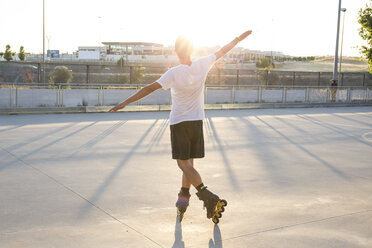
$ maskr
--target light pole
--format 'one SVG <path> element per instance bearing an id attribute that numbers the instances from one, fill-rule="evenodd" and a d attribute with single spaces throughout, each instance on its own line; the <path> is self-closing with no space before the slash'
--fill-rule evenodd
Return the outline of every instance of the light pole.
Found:
<path id="1" fill-rule="evenodd" d="M 51 36 L 49 35 L 50 36 L 46 36 L 46 37 L 48 41 L 47 51 L 48 50 L 50 50 L 50 42 Z"/>
<path id="2" fill-rule="evenodd" d="M 45 83 L 45 0 L 43 0 L 43 53 L 42 64 L 43 64 L 42 68 L 43 70 L 42 83 Z"/>
<path id="3" fill-rule="evenodd" d="M 339 72 L 341 73 L 342 65 L 343 44 L 344 30 L 345 16 L 347 8 L 346 10 L 346 8 L 342 8 L 341 11 L 344 12 L 343 17 L 343 23 L 342 32 L 341 45 L 340 60 Z"/>
<path id="4" fill-rule="evenodd" d="M 334 68 L 333 73 L 332 86 L 337 86 L 338 78 L 338 71 L 337 73 L 338 65 L 338 57 L 339 35 L 340 23 L 341 5 L 341 0 L 339 0 L 338 15 L 337 29 L 336 42 L 335 56 L 334 61 Z"/>

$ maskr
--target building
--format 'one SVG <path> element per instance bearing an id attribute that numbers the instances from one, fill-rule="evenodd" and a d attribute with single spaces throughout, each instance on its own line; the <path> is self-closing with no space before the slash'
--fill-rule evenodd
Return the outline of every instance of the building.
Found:
<path id="1" fill-rule="evenodd" d="M 81 60 L 100 60 L 105 58 L 107 53 L 107 49 L 106 47 L 98 46 L 79 46 L 78 49 L 78 59 Z"/>
<path id="2" fill-rule="evenodd" d="M 161 55 L 165 54 L 163 53 L 169 49 L 164 49 L 164 45 L 155 43 L 145 42 L 102 42 L 107 48 L 107 54 L 110 55 Z"/>
<path id="3" fill-rule="evenodd" d="M 78 60 L 96 60 L 117 61 L 122 59 L 127 63 L 177 63 L 178 61 L 177 57 L 174 51 L 174 46 L 168 46 L 166 47 L 162 44 L 147 42 L 102 42 L 103 46 L 80 46 L 78 52 Z M 240 47 L 235 47 L 221 60 L 226 63 L 236 63 L 253 62 L 265 58 L 270 58 L 274 61 L 281 61 L 285 58 L 289 57 L 280 52 L 274 51 L 261 51 L 251 50 Z M 212 53 L 218 50 L 221 47 L 216 46 L 212 47 L 196 47 L 194 55 L 196 57 L 204 56 Z"/>

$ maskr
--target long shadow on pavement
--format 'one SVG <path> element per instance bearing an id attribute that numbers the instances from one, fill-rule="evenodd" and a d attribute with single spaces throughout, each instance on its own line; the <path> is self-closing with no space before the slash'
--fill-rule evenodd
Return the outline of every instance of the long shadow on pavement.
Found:
<path id="1" fill-rule="evenodd" d="M 299 117 L 306 120 L 318 125 L 324 128 L 331 130 L 340 134 L 344 136 L 346 136 L 356 141 L 364 144 L 368 146 L 372 146 L 372 144 L 364 141 L 354 136 L 348 134 L 345 130 L 334 125 L 329 124 L 318 120 L 313 117 L 311 117 L 300 115 L 296 115 Z"/>
<path id="2" fill-rule="evenodd" d="M 211 238 L 209 241 L 209 248 L 221 248 L 223 247 L 222 236 L 221 238 L 221 233 L 220 229 L 218 225 L 215 225 L 214 228 L 213 237 L 213 241 Z"/>
<path id="3" fill-rule="evenodd" d="M 232 168 L 231 169 L 231 165 L 226 153 L 225 149 L 219 137 L 218 133 L 212 120 L 212 118 L 208 117 L 206 119 L 207 123 L 208 122 L 211 129 L 213 133 L 213 136 L 218 145 L 218 148 L 222 157 L 223 163 L 224 164 L 227 171 L 227 173 L 230 179 L 230 181 L 235 190 L 239 191 L 240 190 L 240 186 L 238 181 Z"/>
<path id="4" fill-rule="evenodd" d="M 178 216 L 177 215 L 175 226 L 175 230 L 174 237 L 175 235 L 175 240 L 172 246 L 172 248 L 184 248 L 185 246 L 185 244 L 183 240 L 182 233 L 182 224 L 179 220 Z"/>
<path id="5" fill-rule="evenodd" d="M 30 144 L 50 135 L 53 135 L 57 133 L 67 129 L 75 125 L 76 125 L 76 123 L 72 123 L 72 124 L 65 125 L 59 128 L 54 129 L 50 131 L 46 132 L 36 136 L 23 141 L 19 143 L 13 145 L 6 148 L 5 149 L 9 151 L 13 151 L 14 150 Z"/>
<path id="6" fill-rule="evenodd" d="M 319 163 L 323 165 L 332 171 L 339 176 L 345 179 L 350 179 L 350 177 L 345 174 L 345 173 L 333 166 L 333 165 L 322 159 L 318 156 L 307 149 L 300 144 L 294 141 L 272 126 L 268 123 L 259 117 L 257 116 L 255 117 L 259 120 L 274 131 L 280 135 L 285 139 L 296 146 L 297 147 L 302 151 L 319 162 Z"/>
<path id="7" fill-rule="evenodd" d="M 95 122 L 94 122 L 70 133 L 60 138 L 39 147 L 21 156 L 20 156 L 15 160 L 5 165 L 0 167 L 0 170 L 4 169 L 11 166 L 17 162 L 19 160 L 23 160 L 27 158 L 31 155 L 35 155 L 36 153 L 41 151 L 48 147 L 64 140 L 80 132 L 85 129 L 90 127 L 97 123 Z M 9 150 L 2 148 L 7 151 Z"/>
<path id="8" fill-rule="evenodd" d="M 95 145 L 100 142 L 119 128 L 127 122 L 125 119 L 124 121 L 120 121 L 117 123 L 111 126 L 102 132 L 98 135 L 76 149 L 76 151 L 67 157 L 69 158 L 73 157 L 80 152 L 85 149 L 89 149 L 93 147 Z"/>
<path id="9" fill-rule="evenodd" d="M 368 126 L 365 128 L 371 128 L 372 126 L 372 122 L 370 122 L 370 123 L 359 120 L 355 120 L 351 118 L 338 114 L 332 114 L 332 116 L 334 116 L 338 118 L 346 120 L 350 122 L 353 122 L 360 125 L 360 124 Z"/>
<path id="10" fill-rule="evenodd" d="M 14 127 L 11 127 L 3 129 L 0 130 L 0 134 L 2 132 L 6 132 L 12 130 L 23 127 L 24 126 L 26 125 L 24 123 L 23 125 L 19 125 Z"/>
<path id="11" fill-rule="evenodd" d="M 238 122 L 238 120 L 244 123 L 251 131 L 250 135 L 254 141 L 259 141 L 261 144 L 258 144 L 258 142 L 254 142 L 250 148 L 256 150 L 258 157 L 254 159 L 260 159 L 261 163 L 267 168 L 266 171 L 270 177 L 270 182 L 275 184 L 279 186 L 287 185 L 287 186 L 291 184 L 293 180 L 290 178 L 283 168 L 283 163 L 279 163 L 276 161 L 281 161 L 280 154 L 284 152 L 285 147 L 281 146 L 277 146 L 274 142 L 274 145 L 269 142 L 273 142 L 271 136 L 264 132 L 259 129 L 256 125 L 246 118 L 240 117 L 237 121 L 231 120 L 234 122 Z M 264 149 L 257 148 L 257 146 L 263 144 L 266 148 Z M 270 154 L 270 160 L 267 159 L 267 154 Z M 241 132 L 241 130 L 237 130 L 237 132 Z M 279 156 L 277 155 L 279 152 Z"/>
<path id="12" fill-rule="evenodd" d="M 87 215 L 88 215 L 93 206 L 93 204 L 96 204 L 98 200 L 101 196 L 107 189 L 112 183 L 117 176 L 120 171 L 127 163 L 135 153 L 136 151 L 140 146 L 144 140 L 148 135 L 159 120 L 157 118 L 145 132 L 144 134 L 131 149 L 129 152 L 127 152 L 125 157 L 121 160 L 113 171 L 109 174 L 101 185 L 96 189 L 94 193 L 88 200 L 80 209 L 78 213 L 78 218 L 83 218 Z"/>
<path id="13" fill-rule="evenodd" d="M 165 118 L 163 122 L 160 127 L 160 128 L 157 129 L 150 142 L 149 143 L 149 147 L 147 151 L 147 153 L 151 152 L 154 145 L 158 145 L 160 143 L 161 139 L 163 136 L 167 127 L 168 127 L 169 119 L 168 117 L 166 120 Z"/>

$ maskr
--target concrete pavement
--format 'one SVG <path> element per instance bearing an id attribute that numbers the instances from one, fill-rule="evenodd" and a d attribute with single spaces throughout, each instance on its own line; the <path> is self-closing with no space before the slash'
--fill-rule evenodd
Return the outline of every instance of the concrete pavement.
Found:
<path id="1" fill-rule="evenodd" d="M 229 204 L 218 227 L 206 218 L 200 202 L 192 191 L 190 206 L 182 223 L 177 222 L 174 204 L 179 190 L 181 174 L 176 164 L 170 157 L 170 146 L 168 112 L 112 113 L 41 115 L 0 115 L 0 247 L 218 247 L 372 247 L 372 107 L 350 107 L 344 108 L 214 110 L 207 111 L 204 126 L 206 149 L 206 158 L 194 161 L 206 184 L 213 191 L 227 200 Z"/>

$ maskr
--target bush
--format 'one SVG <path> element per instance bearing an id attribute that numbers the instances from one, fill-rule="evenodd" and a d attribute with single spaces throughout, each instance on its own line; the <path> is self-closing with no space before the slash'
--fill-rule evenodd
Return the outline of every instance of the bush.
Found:
<path id="1" fill-rule="evenodd" d="M 271 62 L 269 58 L 265 58 L 261 59 L 262 60 L 256 62 L 256 67 L 259 68 L 269 68 L 271 66 Z"/>
<path id="2" fill-rule="evenodd" d="M 8 61 L 13 60 L 13 56 L 15 55 L 15 52 L 11 51 L 11 49 L 10 45 L 6 45 L 6 49 L 4 53 L 2 53 L 3 58 Z"/>
<path id="3" fill-rule="evenodd" d="M 70 83 L 72 80 L 72 74 L 71 70 L 64 66 L 56 66 L 54 70 L 50 73 L 50 78 L 49 82 L 53 84 L 59 84 Z"/>
<path id="4" fill-rule="evenodd" d="M 23 46 L 21 46 L 20 49 L 18 56 L 21 61 L 25 61 L 24 60 L 26 56 L 25 51 Z"/>

